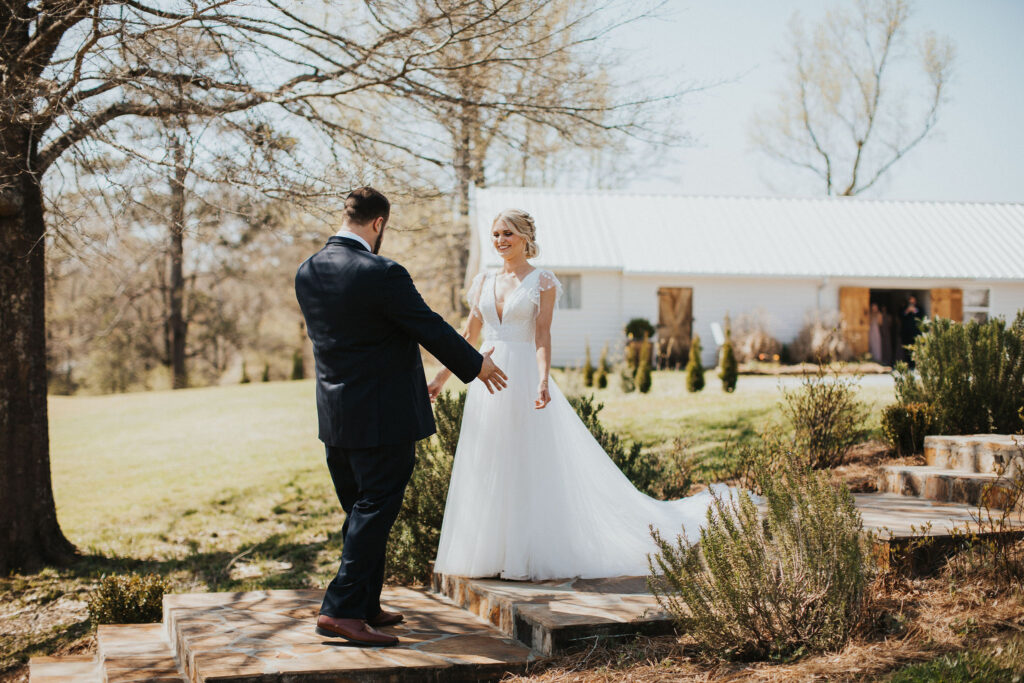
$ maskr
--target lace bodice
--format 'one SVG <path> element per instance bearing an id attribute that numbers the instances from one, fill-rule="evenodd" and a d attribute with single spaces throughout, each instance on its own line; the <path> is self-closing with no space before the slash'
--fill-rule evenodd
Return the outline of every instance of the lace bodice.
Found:
<path id="1" fill-rule="evenodd" d="M 561 297 L 562 285 L 551 272 L 537 268 L 524 277 L 516 288 L 506 295 L 500 320 L 498 315 L 495 297 L 495 273 L 482 272 L 475 277 L 467 294 L 467 301 L 471 308 L 471 314 L 479 317 L 483 323 L 483 338 L 485 342 L 503 341 L 508 342 L 534 342 L 536 321 L 539 310 L 541 292 L 552 288 L 556 288 L 556 301 Z"/>

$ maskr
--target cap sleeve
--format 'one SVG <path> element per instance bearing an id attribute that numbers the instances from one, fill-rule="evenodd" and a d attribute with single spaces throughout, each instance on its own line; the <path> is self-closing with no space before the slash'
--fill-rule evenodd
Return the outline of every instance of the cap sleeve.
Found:
<path id="1" fill-rule="evenodd" d="M 540 298 L 541 292 L 551 289 L 556 289 L 556 308 L 561 299 L 563 292 L 563 286 L 553 273 L 543 269 L 538 275 L 536 286 L 530 289 L 530 297 L 534 304 L 540 306 Z"/>
<path id="2" fill-rule="evenodd" d="M 479 308 L 479 302 L 486 273 L 480 271 L 473 279 L 465 295 L 466 301 L 470 308 L 470 316 L 475 316 L 482 320 L 483 318 Z"/>

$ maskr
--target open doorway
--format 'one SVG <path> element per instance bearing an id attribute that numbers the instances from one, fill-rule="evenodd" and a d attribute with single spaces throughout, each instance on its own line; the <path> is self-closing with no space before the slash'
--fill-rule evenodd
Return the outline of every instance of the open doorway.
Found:
<path id="1" fill-rule="evenodd" d="M 898 361 L 908 361 L 904 346 L 912 342 L 917 333 L 917 321 L 929 314 L 931 307 L 931 291 L 926 289 L 871 289 L 869 295 L 869 354 L 878 362 L 889 367 Z M 909 306 L 912 300 L 916 305 L 916 312 Z"/>

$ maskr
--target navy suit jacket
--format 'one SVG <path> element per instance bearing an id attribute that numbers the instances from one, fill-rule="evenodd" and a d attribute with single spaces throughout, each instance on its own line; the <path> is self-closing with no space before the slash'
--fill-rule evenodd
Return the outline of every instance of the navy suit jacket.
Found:
<path id="1" fill-rule="evenodd" d="M 313 346 L 316 365 L 316 395 L 319 423 L 319 438 L 328 446 L 347 448 L 369 448 L 423 439 L 436 432 L 419 348 L 420 344 L 464 382 L 471 382 L 479 373 L 483 358 L 465 339 L 424 303 L 406 269 L 396 262 L 370 252 L 356 240 L 332 236 L 325 246 L 299 266 L 295 281 L 296 293 Z"/>

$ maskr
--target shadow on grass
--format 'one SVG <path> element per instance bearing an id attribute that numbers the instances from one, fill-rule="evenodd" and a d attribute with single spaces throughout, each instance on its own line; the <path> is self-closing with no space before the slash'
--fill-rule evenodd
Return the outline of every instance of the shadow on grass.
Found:
<path id="1" fill-rule="evenodd" d="M 200 591 L 225 592 L 278 589 L 317 588 L 323 583 L 317 572 L 317 556 L 326 549 L 340 547 L 340 530 L 323 539 L 304 542 L 293 541 L 293 534 L 273 533 L 246 548 L 218 549 L 205 552 L 193 552 L 184 557 L 144 559 L 112 554 L 83 553 L 65 566 L 48 568 L 35 573 L 0 578 L 0 599 L 21 603 L 18 610 L 31 622 L 0 636 L 0 680 L 17 680 L 30 657 L 87 649 L 96 625 L 89 617 L 68 624 L 69 617 L 77 619 L 81 608 L 73 615 L 47 611 L 56 594 L 84 601 L 103 575 L 138 573 L 160 575 L 168 581 L 170 592 Z M 267 560 L 290 563 L 290 569 L 261 576 L 231 578 L 232 564 L 244 557 L 248 562 Z"/>
<path id="2" fill-rule="evenodd" d="M 70 564 L 57 570 L 61 576 L 70 579 L 97 580 L 108 574 L 138 573 L 143 574 L 152 573 L 168 578 L 173 587 L 175 574 L 186 573 L 193 582 L 212 592 L 309 587 L 310 577 L 315 574 L 317 556 L 330 546 L 339 544 L 340 531 L 322 540 L 303 542 L 293 541 L 291 534 L 275 533 L 246 548 L 224 549 L 202 552 L 194 551 L 182 558 L 144 559 L 118 555 L 83 554 Z M 262 576 L 231 578 L 231 569 L 242 557 L 247 561 L 270 561 L 287 562 L 292 566 L 286 570 Z"/>

